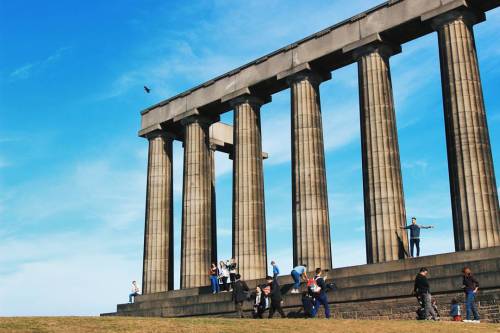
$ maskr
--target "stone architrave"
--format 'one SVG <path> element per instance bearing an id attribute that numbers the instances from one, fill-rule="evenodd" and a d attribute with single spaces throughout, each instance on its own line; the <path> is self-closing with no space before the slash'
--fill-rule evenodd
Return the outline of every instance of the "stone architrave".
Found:
<path id="1" fill-rule="evenodd" d="M 244 280 L 263 278 L 267 275 L 267 258 L 264 190 L 262 145 L 261 140 L 260 108 L 263 103 L 261 99 L 246 94 L 231 101 L 234 111 L 234 141 L 233 166 L 233 254 L 237 261 L 240 274 Z"/>
<path id="2" fill-rule="evenodd" d="M 305 70 L 290 76 L 287 80 L 291 88 L 292 160 L 292 202 L 294 265 L 300 265 L 304 264 L 311 269 L 318 267 L 330 269 L 332 265 L 330 231 L 323 134 L 319 87 L 322 78 L 317 74 L 309 70 Z"/>
<path id="3" fill-rule="evenodd" d="M 366 248 L 367 263 L 375 263 L 400 259 L 407 255 L 408 243 L 406 231 L 401 229 L 406 223 L 406 218 L 398 141 L 389 62 L 389 57 L 400 49 L 384 43 L 374 43 L 362 47 L 356 51 L 355 55 L 358 59 L 358 68 L 360 99 L 360 109 L 363 179 L 365 222 Z"/>
<path id="4" fill-rule="evenodd" d="M 451 198 L 455 243 L 455 249 L 459 251 L 476 249 L 500 245 L 500 222 L 499 203 L 483 96 L 473 31 L 473 24 L 483 19 L 483 15 L 464 10 L 456 10 L 434 18 L 432 23 L 438 35 L 446 135 Z"/>
<path id="5" fill-rule="evenodd" d="M 181 289 L 209 285 L 209 279 L 207 274 L 211 263 L 216 261 L 215 225 L 213 215 L 213 197 L 212 160 L 209 139 L 209 120 L 200 116 L 191 116 L 182 120 L 185 132 L 184 141 L 184 169 L 183 192 L 182 233 L 181 256 Z"/>
<path id="6" fill-rule="evenodd" d="M 173 203 L 172 180 L 172 144 L 173 138 L 168 133 L 161 131 L 154 131 L 147 136 L 149 143 L 147 182 L 146 215 L 145 222 L 144 245 L 143 271 L 142 288 L 143 294 L 162 292 L 173 289 Z"/>

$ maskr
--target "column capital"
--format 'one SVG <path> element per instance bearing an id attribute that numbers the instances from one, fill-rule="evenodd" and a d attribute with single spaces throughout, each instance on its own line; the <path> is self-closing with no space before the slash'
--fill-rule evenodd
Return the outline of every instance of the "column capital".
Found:
<path id="1" fill-rule="evenodd" d="M 278 81 L 279 80 L 286 79 L 287 84 L 290 85 L 295 82 L 306 80 L 310 81 L 313 84 L 318 85 L 324 81 L 330 80 L 332 76 L 330 72 L 314 70 L 309 63 L 304 63 L 299 65 L 285 71 L 278 73 L 276 77 Z"/>
<path id="2" fill-rule="evenodd" d="M 381 57 L 386 59 L 393 55 L 397 54 L 401 52 L 401 46 L 390 41 L 382 38 L 379 33 L 375 33 L 355 42 L 350 44 L 346 46 L 342 49 L 343 53 L 347 53 L 351 52 L 353 57 L 357 60 L 362 57 L 377 52 Z"/>
<path id="3" fill-rule="evenodd" d="M 218 121 L 218 119 L 217 118 L 201 115 L 197 114 L 199 115 L 191 115 L 187 117 L 180 120 L 180 123 L 184 126 L 186 126 L 193 123 L 197 123 L 204 127 L 206 126 L 207 128 L 214 123 Z"/>
<path id="4" fill-rule="evenodd" d="M 433 29 L 437 31 L 444 25 L 457 20 L 462 20 L 467 26 L 471 26 L 486 20 L 484 12 L 480 12 L 470 8 L 463 6 L 465 7 L 456 8 L 452 10 L 444 12 L 431 11 L 421 16 L 421 21 L 428 21 Z"/>
<path id="5" fill-rule="evenodd" d="M 162 128 L 155 130 L 147 133 L 143 135 L 143 137 L 149 140 L 155 139 L 159 137 L 160 137 L 171 140 L 177 139 L 175 134 L 164 129 L 160 129 Z"/>
<path id="6" fill-rule="evenodd" d="M 272 100 L 271 96 L 263 97 L 245 93 L 245 94 L 236 97 L 230 100 L 229 102 L 232 108 L 234 108 L 238 106 L 239 105 L 247 103 L 255 106 L 260 107 L 264 104 L 268 103 Z"/>

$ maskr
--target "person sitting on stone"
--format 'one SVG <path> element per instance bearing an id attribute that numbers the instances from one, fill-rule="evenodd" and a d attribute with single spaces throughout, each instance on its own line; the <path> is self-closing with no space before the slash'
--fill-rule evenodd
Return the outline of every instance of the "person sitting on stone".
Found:
<path id="1" fill-rule="evenodd" d="M 134 281 L 132 281 L 131 293 L 129 295 L 129 303 L 131 303 L 136 300 L 135 299 L 136 296 L 140 295 L 140 290 L 136 283 L 135 279 Z"/>
<path id="2" fill-rule="evenodd" d="M 291 293 L 294 294 L 299 293 L 300 281 L 301 277 L 306 281 L 308 280 L 306 270 L 307 265 L 303 264 L 304 265 L 295 266 L 291 272 L 291 275 L 294 281 L 293 289 L 292 289 Z"/>

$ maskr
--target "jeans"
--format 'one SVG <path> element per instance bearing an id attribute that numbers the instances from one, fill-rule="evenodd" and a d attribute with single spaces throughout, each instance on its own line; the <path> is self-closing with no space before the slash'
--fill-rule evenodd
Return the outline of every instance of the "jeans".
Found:
<path id="1" fill-rule="evenodd" d="M 437 319 L 437 315 L 435 312 L 431 302 L 432 298 L 430 293 L 428 292 L 426 293 L 421 295 L 422 298 L 424 302 L 425 312 L 426 319 L 429 319 L 430 316 L 433 320 Z"/>
<path id="2" fill-rule="evenodd" d="M 132 303 L 132 299 L 133 297 L 135 301 L 135 296 L 137 296 L 140 294 L 136 292 L 133 293 L 129 294 L 129 303 Z"/>
<path id="3" fill-rule="evenodd" d="M 293 277 L 294 283 L 293 288 L 295 289 L 299 289 L 300 285 L 300 275 L 297 271 L 293 270 L 291 272 L 292 279 Z"/>
<path id="4" fill-rule="evenodd" d="M 213 293 L 217 293 L 221 290 L 220 289 L 217 276 L 211 275 L 210 274 L 210 279 L 212 291 Z"/>
<path id="5" fill-rule="evenodd" d="M 479 316 L 475 302 L 475 293 L 472 291 L 466 291 L 466 298 L 465 302 L 466 308 L 466 319 L 470 321 L 471 311 L 475 320 L 479 320 Z"/>
<path id="6" fill-rule="evenodd" d="M 417 258 L 420 254 L 420 239 L 416 238 L 418 239 L 410 239 L 410 249 L 411 257 L 415 256 L 414 255 L 414 245 L 416 248 Z"/>
<path id="7" fill-rule="evenodd" d="M 325 316 L 326 318 L 330 318 L 330 310 L 326 293 L 320 293 L 315 299 L 315 305 L 313 310 L 312 317 L 314 317 L 317 315 L 320 305 L 323 305 L 325 310 Z"/>

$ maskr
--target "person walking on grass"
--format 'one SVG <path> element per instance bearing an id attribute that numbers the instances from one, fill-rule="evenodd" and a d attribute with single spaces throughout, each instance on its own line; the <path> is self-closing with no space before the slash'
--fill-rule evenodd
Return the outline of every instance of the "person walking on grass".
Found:
<path id="1" fill-rule="evenodd" d="M 235 308 L 240 318 L 244 318 L 243 311 L 243 309 L 242 311 L 244 301 L 246 300 L 248 295 L 249 289 L 245 281 L 241 281 L 240 278 L 241 278 L 240 274 L 236 274 L 235 276 L 235 280 L 233 288 L 233 299 L 235 303 Z"/>
<path id="2" fill-rule="evenodd" d="M 479 287 L 479 283 L 472 274 L 470 267 L 464 267 L 463 272 L 463 287 L 466 297 L 465 301 L 466 311 L 466 318 L 463 322 L 468 322 L 479 323 L 480 319 L 476 304 L 475 303 L 475 298 Z M 471 321 L 471 313 L 474 319 Z"/>
<path id="3" fill-rule="evenodd" d="M 271 264 L 273 268 L 273 278 L 276 279 L 280 273 L 279 267 L 277 265 L 275 261 L 271 261 Z"/>
<path id="4" fill-rule="evenodd" d="M 212 263 L 210 268 L 208 272 L 210 280 L 212 292 L 214 294 L 218 293 L 220 291 L 220 287 L 218 281 L 218 269 L 216 263 Z"/>
<path id="5" fill-rule="evenodd" d="M 132 281 L 131 293 L 129 295 L 129 303 L 131 303 L 136 300 L 135 299 L 136 296 L 140 295 L 140 290 L 136 283 L 136 281 Z"/>
<path id="6" fill-rule="evenodd" d="M 418 225 L 415 217 L 412 217 L 411 221 L 412 221 L 410 225 L 403 227 L 400 228 L 403 229 L 409 229 L 410 231 L 410 253 L 411 257 L 414 257 L 414 246 L 416 249 L 416 256 L 419 257 L 420 255 L 420 230 L 423 229 L 428 229 L 433 228 L 435 227 L 431 226 Z"/>
<path id="7" fill-rule="evenodd" d="M 316 316 L 319 309 L 322 304 L 325 311 L 325 316 L 328 320 L 330 317 L 330 310 L 328 300 L 326 293 L 327 287 L 325 281 L 327 277 L 322 276 L 323 272 L 322 272 L 321 268 L 316 268 L 314 280 L 314 283 L 312 284 L 310 289 L 313 294 L 315 299 L 315 303 L 313 317 Z M 312 287 L 314 285 L 316 287 Z"/>
<path id="8" fill-rule="evenodd" d="M 418 299 L 422 301 L 425 311 L 425 320 L 433 319 L 431 320 L 437 320 L 437 316 L 432 306 L 430 288 L 429 283 L 427 278 L 428 272 L 428 268 L 422 267 L 419 272 L 416 276 L 414 284 L 414 292 Z"/>
<path id="9" fill-rule="evenodd" d="M 291 275 L 294 281 L 293 289 L 292 289 L 291 293 L 294 294 L 299 293 L 300 281 L 301 277 L 306 281 L 308 280 L 306 270 L 307 265 L 303 264 L 304 265 L 295 266 L 291 272 Z"/>
<path id="10" fill-rule="evenodd" d="M 286 318 L 286 317 L 282 308 L 282 297 L 281 293 L 280 286 L 276 278 L 272 278 L 271 276 L 267 276 L 266 279 L 267 284 L 270 288 L 270 293 L 269 298 L 270 296 L 269 318 L 273 318 L 274 313 L 277 311 L 281 316 L 281 318 Z"/>

